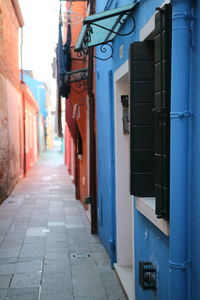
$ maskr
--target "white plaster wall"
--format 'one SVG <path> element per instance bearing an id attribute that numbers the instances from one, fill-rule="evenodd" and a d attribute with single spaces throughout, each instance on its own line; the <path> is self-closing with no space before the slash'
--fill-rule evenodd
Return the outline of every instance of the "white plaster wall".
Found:
<path id="1" fill-rule="evenodd" d="M 115 134 L 116 132 L 115 141 L 116 172 L 116 223 L 117 256 L 117 262 L 119 266 L 123 267 L 132 265 L 133 255 L 133 233 L 132 229 L 133 223 L 132 202 L 131 197 L 129 192 L 130 188 L 129 184 L 130 180 L 130 136 L 123 134 L 122 118 L 122 114 L 121 95 L 129 95 L 129 83 L 128 64 L 127 62 L 114 74 L 115 86 Z"/>

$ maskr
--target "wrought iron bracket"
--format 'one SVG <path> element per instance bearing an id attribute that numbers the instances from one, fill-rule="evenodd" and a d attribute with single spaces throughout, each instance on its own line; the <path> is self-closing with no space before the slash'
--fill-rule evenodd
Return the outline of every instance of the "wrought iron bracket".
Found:
<path id="1" fill-rule="evenodd" d="M 106 54 L 108 53 L 109 54 L 105 57 L 99 57 L 95 55 L 93 55 L 93 58 L 95 58 L 99 60 L 105 61 L 111 59 L 109 58 L 113 57 L 113 48 L 111 44 L 109 43 L 104 43 L 98 46 L 100 46 L 100 48 L 99 48 L 101 53 Z M 85 47 L 80 50 L 80 51 L 76 53 L 78 57 L 84 57 L 88 55 L 88 49 L 90 48 L 86 47 Z"/>
<path id="2" fill-rule="evenodd" d="M 112 42 L 109 39 L 112 34 L 114 34 L 118 36 L 127 36 L 131 34 L 135 29 L 135 20 L 131 13 L 130 12 L 126 12 L 121 15 L 119 15 L 119 19 L 117 21 L 118 25 L 120 23 L 121 25 L 125 24 L 126 19 L 129 18 L 132 22 L 132 27 L 128 32 L 124 33 L 120 33 L 119 31 L 115 31 L 114 29 L 110 29 L 97 23 L 95 23 L 95 21 L 91 22 L 87 21 L 84 21 L 83 24 L 86 25 L 86 29 L 82 44 L 82 48 L 78 50 L 75 51 L 78 57 L 83 57 L 88 55 L 88 53 L 89 45 L 92 40 L 91 35 L 93 34 L 93 30 L 92 26 L 95 26 L 107 31 L 111 33 L 109 34 L 104 42 L 100 44 L 95 46 L 100 46 L 100 52 L 104 54 L 108 54 L 109 55 L 105 57 L 101 57 L 93 56 L 94 58 L 105 61 L 105 60 L 109 60 L 113 55 L 113 48 L 111 44 L 108 42 Z M 98 21 L 100 20 L 102 19 L 98 19 Z M 92 47 L 94 47 L 94 46 L 90 46 Z"/>
<path id="3" fill-rule="evenodd" d="M 133 24 L 133 26 L 129 32 L 125 33 L 121 33 L 117 31 L 107 28 L 101 25 L 94 22 L 86 23 L 88 22 L 83 22 L 83 24 L 88 24 L 86 25 L 91 27 L 91 25 L 101 28 L 108 31 L 108 32 L 113 33 L 119 36 L 127 36 L 131 34 L 135 29 L 135 20 L 131 13 L 127 12 L 125 13 L 122 14 L 124 15 L 121 15 L 119 20 L 117 21 L 122 25 L 124 25 L 127 18 L 128 17 L 132 20 Z M 99 22 L 102 19 L 98 19 Z M 90 33 L 92 32 L 90 29 Z"/>
<path id="4" fill-rule="evenodd" d="M 93 57 L 99 60 L 105 61 L 106 60 L 111 59 L 109 58 L 113 57 L 113 48 L 111 44 L 102 44 L 100 47 L 100 48 L 101 53 L 105 54 L 108 50 L 109 52 L 108 55 L 106 58 L 98 57 L 95 55 Z M 111 50 L 109 51 L 108 49 L 109 49 Z"/>
<path id="5" fill-rule="evenodd" d="M 87 90 L 86 89 L 87 84 L 86 82 L 88 78 L 88 69 L 86 68 L 87 69 L 82 69 L 74 71 L 68 72 L 65 75 L 65 82 L 69 83 L 71 85 L 71 89 L 76 93 L 81 93 Z"/>

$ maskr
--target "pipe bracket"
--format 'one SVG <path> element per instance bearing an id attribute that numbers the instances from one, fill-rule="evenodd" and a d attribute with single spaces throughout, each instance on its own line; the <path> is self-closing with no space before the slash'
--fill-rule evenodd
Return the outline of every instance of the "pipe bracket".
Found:
<path id="1" fill-rule="evenodd" d="M 172 19 L 175 19 L 173 20 L 178 19 L 186 19 L 184 20 L 189 19 L 190 20 L 194 19 L 194 18 L 190 12 L 177 12 L 179 13 L 175 13 L 172 15 Z"/>
<path id="2" fill-rule="evenodd" d="M 189 263 L 190 262 L 182 263 L 178 263 L 170 261 L 169 260 L 169 264 L 170 268 L 184 270 L 182 271 L 186 271 L 188 267 Z"/>
<path id="3" fill-rule="evenodd" d="M 184 112 L 171 112 L 170 114 L 170 118 L 176 118 L 183 119 L 187 119 L 193 116 L 193 113 L 186 111 Z"/>

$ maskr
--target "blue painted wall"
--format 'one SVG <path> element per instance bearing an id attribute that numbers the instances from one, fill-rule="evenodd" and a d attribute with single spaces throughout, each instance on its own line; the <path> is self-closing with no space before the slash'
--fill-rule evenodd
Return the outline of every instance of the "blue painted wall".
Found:
<path id="1" fill-rule="evenodd" d="M 47 115 L 46 106 L 46 94 L 44 82 L 41 82 L 28 75 L 25 72 L 23 75 L 23 79 L 26 84 L 28 85 L 36 100 L 39 106 L 40 112 L 45 119 Z"/>
<path id="2" fill-rule="evenodd" d="M 115 71 L 128 59 L 129 47 L 131 42 L 139 40 L 139 33 L 141 29 L 162 2 L 158 0 L 141 0 L 134 12 L 136 24 L 135 32 L 126 37 L 116 37 L 113 43 L 114 49 L 114 57 L 107 62 L 96 61 L 97 71 L 97 112 L 98 152 L 98 207 L 99 229 L 100 236 L 110 255 L 111 253 L 109 242 L 111 236 L 115 236 L 115 228 L 113 232 L 112 222 L 115 221 L 115 200 L 113 175 L 115 171 L 113 161 L 114 163 L 113 134 L 113 126 L 114 122 L 113 107 L 113 86 L 111 79 Z M 190 73 L 190 95 L 189 100 L 190 110 L 193 114 L 189 127 L 189 169 L 188 184 L 189 188 L 188 205 L 188 222 L 186 228 L 188 228 L 188 255 L 189 269 L 187 281 L 188 281 L 188 293 L 185 297 L 190 300 L 195 299 L 200 299 L 199 282 L 200 284 L 200 241 L 199 237 L 200 227 L 200 154 L 200 80 L 200 1 L 193 1 L 193 10 L 194 18 L 192 22 Z M 169 295 L 170 285 L 169 277 L 170 273 L 169 266 L 169 241 L 170 237 L 167 237 L 135 208 L 135 217 L 134 221 L 135 229 L 134 235 L 135 243 L 135 265 L 136 299 L 143 300 L 151 299 L 164 300 L 171 299 Z M 153 292 L 144 292 L 141 288 L 138 281 L 138 260 L 149 260 L 154 263 L 157 268 L 157 290 Z M 97 0 L 97 10 L 101 11 L 106 7 L 107 9 L 132 3 L 133 1 L 120 0 L 104 1 Z M 119 47 L 124 44 L 124 56 L 121 60 L 119 57 Z M 130 21 L 122 28 L 123 32 L 129 29 L 131 25 Z M 176 297 L 176 291 L 172 291 L 174 300 Z M 100 55 L 98 48 L 97 55 Z"/>
<path id="3" fill-rule="evenodd" d="M 190 164 L 191 168 L 190 170 L 189 211 L 189 239 L 188 244 L 189 254 L 189 258 L 191 265 L 189 277 L 190 289 L 190 299 L 200 299 L 200 292 L 199 288 L 200 278 L 200 240 L 199 238 L 200 226 L 200 157 L 199 152 L 200 154 L 200 1 L 194 1 L 194 20 L 192 23 L 193 28 L 192 32 L 191 49 L 191 75 L 190 98 L 190 110 L 195 115 L 191 118 L 190 137 Z"/>
<path id="4" fill-rule="evenodd" d="M 35 99 L 37 102 L 39 106 L 38 126 L 38 135 L 39 149 L 39 153 L 41 153 L 45 151 L 46 147 L 46 127 L 45 120 L 48 114 L 47 110 L 46 109 L 46 92 L 44 82 L 41 82 L 35 79 L 24 72 L 23 77 L 24 82 L 25 82 L 30 89 L 33 94 Z"/>
<path id="5" fill-rule="evenodd" d="M 98 230 L 99 236 L 111 259 L 111 264 L 116 261 L 115 244 L 115 171 L 114 136 L 114 113 L 113 108 L 114 108 L 113 85 L 112 58 L 108 61 L 102 61 L 96 60 L 96 109 L 97 131 L 97 146 L 98 190 Z M 107 1 L 97 1 L 97 11 L 103 11 Z M 97 48 L 96 55 L 101 56 Z"/>
<path id="6" fill-rule="evenodd" d="M 169 238 L 166 236 L 135 208 L 135 233 L 134 231 L 135 239 L 135 273 L 136 299 L 143 300 L 152 299 L 156 299 L 169 300 L 169 266 L 168 262 L 169 252 Z M 157 272 L 157 289 L 152 291 L 145 291 L 141 288 L 139 284 L 138 267 L 138 260 L 145 260 L 150 261 L 156 266 Z"/>
<path id="7" fill-rule="evenodd" d="M 145 24 L 155 11 L 155 8 L 160 5 L 163 1 L 153 0 L 143 0 L 136 8 L 134 13 L 136 24 L 135 32 L 126 37 L 116 37 L 113 43 L 114 49 L 114 57 L 108 61 L 104 62 L 96 60 L 97 79 L 96 82 L 96 104 L 97 126 L 98 160 L 98 209 L 99 233 L 101 240 L 111 256 L 111 250 L 109 244 L 109 240 L 112 234 L 112 222 L 115 221 L 115 200 L 113 176 L 114 172 L 114 165 L 110 163 L 114 157 L 113 144 L 113 126 L 114 122 L 113 107 L 113 85 L 109 80 L 109 72 L 114 72 L 128 59 L 130 43 L 139 40 L 139 34 L 140 30 Z M 169 267 L 168 263 L 169 259 L 169 238 L 158 229 L 135 208 L 135 232 L 134 236 L 135 242 L 136 288 L 136 299 L 142 300 L 151 299 L 160 299 L 165 300 L 169 299 Z M 157 288 L 156 292 L 146 292 L 141 289 L 138 279 L 138 260 L 149 260 L 155 264 L 157 268 Z M 133 1 L 120 0 L 116 1 L 107 1 L 97 0 L 97 11 L 102 11 L 106 6 L 109 10 L 117 6 L 121 6 L 133 3 Z M 119 49 L 122 44 L 124 45 L 124 56 L 121 60 L 119 57 Z M 131 26 L 131 21 L 128 21 L 121 31 L 126 32 Z M 101 55 L 97 46 L 96 51 L 97 56 Z"/>
<path id="8" fill-rule="evenodd" d="M 169 299 L 169 238 L 162 233 L 158 228 L 145 217 L 135 208 L 135 215 L 134 224 L 135 230 L 134 234 L 135 246 L 135 277 L 136 299 L 142 300 L 153 299 L 165 300 Z M 162 1 L 157 1 L 141 1 L 135 8 L 134 14 L 136 25 L 135 32 L 126 37 L 116 37 L 114 41 L 114 56 L 113 58 L 114 72 L 128 59 L 130 42 L 131 43 L 139 40 L 139 34 L 141 29 L 155 12 L 155 8 L 161 5 Z M 142 289 L 139 284 L 138 271 L 138 261 L 143 260 L 151 261 L 157 267 L 157 287 L 156 291 L 149 291 L 147 292 Z M 119 49 L 121 45 L 124 45 L 124 56 L 121 60 L 119 57 Z M 123 32 L 128 31 L 132 24 L 130 20 L 123 28 Z M 122 4 L 126 4 L 124 0 Z"/>

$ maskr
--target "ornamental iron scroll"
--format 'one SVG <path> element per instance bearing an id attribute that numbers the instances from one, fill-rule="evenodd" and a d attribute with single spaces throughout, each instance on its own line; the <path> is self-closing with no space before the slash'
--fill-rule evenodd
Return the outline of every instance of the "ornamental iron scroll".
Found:
<path id="1" fill-rule="evenodd" d="M 114 29 L 110 29 L 103 26 L 97 23 L 93 22 L 87 23 L 87 21 L 82 24 L 86 25 L 86 29 L 82 44 L 82 47 L 78 50 L 76 50 L 78 58 L 79 57 L 83 57 L 88 55 L 89 44 L 90 44 L 92 40 L 91 36 L 93 33 L 94 35 L 92 26 L 95 26 L 107 31 L 111 33 L 109 34 L 104 42 L 95 46 L 100 46 L 100 49 L 99 49 L 101 53 L 105 54 L 109 53 L 107 57 L 102 57 L 92 56 L 95 58 L 101 60 L 107 60 L 113 57 L 113 48 L 111 44 L 110 45 L 111 39 L 109 42 L 109 39 L 113 33 L 114 34 L 120 36 L 127 36 L 131 34 L 135 29 L 135 20 L 131 13 L 127 12 L 126 12 L 121 15 L 120 15 L 118 20 L 117 23 L 123 25 L 125 24 L 127 18 L 129 18 L 132 22 L 132 27 L 129 31 L 124 33 L 120 33 L 119 31 L 115 31 Z M 99 22 L 102 19 L 98 19 Z"/>
<path id="2" fill-rule="evenodd" d="M 77 54 L 78 57 L 83 57 L 88 55 L 89 44 L 91 41 L 91 34 L 93 34 L 93 29 L 91 25 L 89 24 L 87 24 L 86 33 L 85 33 L 82 45 L 82 47 L 78 53 Z M 107 56 L 103 57 L 97 57 L 96 55 L 92 57 L 104 61 L 110 59 L 113 55 L 113 48 L 111 44 L 109 43 L 102 43 L 103 44 L 97 46 L 100 46 L 99 49 L 102 54 L 107 54 Z M 97 24 L 93 23 L 91 24 L 95 25 Z"/>
<path id="3" fill-rule="evenodd" d="M 92 56 L 95 58 L 103 61 L 106 60 L 110 59 L 113 55 L 113 48 L 111 44 L 110 44 L 104 43 L 106 44 L 103 44 L 99 47 L 100 51 L 102 54 L 106 54 L 108 53 L 107 57 L 103 58 L 102 56 L 101 58 L 96 56 L 97 55 Z"/>
<path id="4" fill-rule="evenodd" d="M 111 59 L 109 58 L 113 57 L 113 48 L 111 44 L 109 43 L 104 43 L 100 45 L 99 49 L 102 54 L 107 54 L 107 56 L 103 57 L 98 57 L 95 55 L 93 55 L 93 57 L 99 60 L 105 61 L 106 60 Z M 81 49 L 77 52 L 77 56 L 80 57 L 84 58 L 85 57 L 88 55 L 88 51 L 89 47 L 84 45 L 82 49 Z"/>

